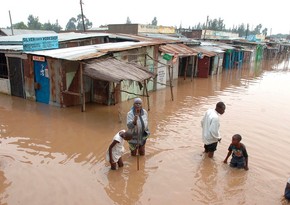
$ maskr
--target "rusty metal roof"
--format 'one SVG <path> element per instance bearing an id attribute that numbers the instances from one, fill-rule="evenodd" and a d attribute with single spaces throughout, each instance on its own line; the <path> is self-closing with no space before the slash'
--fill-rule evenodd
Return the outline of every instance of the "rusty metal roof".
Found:
<path id="1" fill-rule="evenodd" d="M 198 52 L 197 52 L 193 49 L 183 44 L 166 44 L 168 45 L 164 45 L 160 46 L 159 50 L 162 52 L 167 53 L 173 55 L 177 54 L 177 55 L 181 57 L 184 56 L 193 56 L 197 55 Z"/>
<path id="2" fill-rule="evenodd" d="M 153 42 L 118 42 L 116 43 L 112 43 L 98 44 L 85 46 L 66 48 L 39 51 L 29 52 L 23 52 L 30 54 L 50 57 L 58 59 L 63 59 L 72 61 L 76 61 L 90 59 L 99 57 L 105 55 L 109 53 L 122 51 L 149 46 L 157 44 Z"/>
<path id="3" fill-rule="evenodd" d="M 146 68 L 135 63 L 131 63 L 115 59 L 115 58 L 110 57 L 108 58 L 97 59 L 86 61 L 83 63 L 84 67 L 84 74 L 93 78 L 102 80 L 107 81 L 114 82 L 118 83 L 124 80 L 131 80 L 139 82 L 141 82 L 145 80 L 155 76 L 156 75 L 152 73 L 145 69 Z"/>
<path id="4" fill-rule="evenodd" d="M 182 42 L 180 41 L 173 40 L 171 39 L 159 38 L 155 38 L 142 35 L 125 34 L 117 33 L 115 37 L 115 38 L 119 38 L 131 40 L 138 41 L 143 41 L 159 43 L 160 44 L 173 43 Z M 114 36 L 110 37 L 113 38 L 114 38 Z"/>
<path id="5" fill-rule="evenodd" d="M 216 56 L 217 54 L 215 52 L 209 51 L 203 48 L 203 46 L 199 46 L 191 48 L 196 51 L 194 52 L 201 53 L 205 56 L 210 57 Z"/>

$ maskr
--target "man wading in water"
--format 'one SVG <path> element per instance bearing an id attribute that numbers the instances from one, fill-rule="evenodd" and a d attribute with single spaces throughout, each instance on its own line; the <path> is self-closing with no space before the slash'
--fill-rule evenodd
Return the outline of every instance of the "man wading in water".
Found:
<path id="1" fill-rule="evenodd" d="M 219 131 L 220 124 L 219 121 L 219 115 L 220 115 L 224 114 L 226 107 L 224 103 L 222 102 L 218 102 L 215 109 L 211 109 L 207 110 L 201 122 L 202 128 L 202 137 L 204 145 L 205 153 L 208 153 L 208 157 L 211 158 L 213 157 L 214 153 L 216 150 L 218 142 L 220 142 L 221 139 Z"/>

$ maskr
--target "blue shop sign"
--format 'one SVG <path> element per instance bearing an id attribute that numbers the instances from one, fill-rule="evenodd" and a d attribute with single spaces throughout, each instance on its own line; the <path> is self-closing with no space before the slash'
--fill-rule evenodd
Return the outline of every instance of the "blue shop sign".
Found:
<path id="1" fill-rule="evenodd" d="M 58 36 L 47 36 L 45 37 L 34 37 L 24 38 L 22 39 L 23 45 L 23 50 L 26 51 L 32 51 L 43 50 L 54 49 L 59 48 L 58 41 Z"/>

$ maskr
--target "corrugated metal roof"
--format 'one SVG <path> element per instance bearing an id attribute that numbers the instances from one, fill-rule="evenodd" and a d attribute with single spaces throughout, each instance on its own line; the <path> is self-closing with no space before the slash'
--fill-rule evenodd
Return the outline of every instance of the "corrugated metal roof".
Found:
<path id="1" fill-rule="evenodd" d="M 23 50 L 23 46 L 21 45 L 0 45 L 0 51 L 22 51 Z"/>
<path id="2" fill-rule="evenodd" d="M 197 53 L 201 53 L 206 56 L 211 57 L 216 56 L 216 53 L 211 51 L 209 51 L 205 49 L 203 49 L 203 46 L 199 46 L 191 48 L 197 52 Z"/>
<path id="3" fill-rule="evenodd" d="M 193 39 L 187 38 L 187 37 L 177 33 L 175 34 L 162 34 L 148 33 L 144 33 L 140 35 L 142 35 L 150 38 L 153 39 L 164 40 L 162 41 L 166 40 L 166 43 L 183 43 L 187 45 L 200 45 L 200 41 L 197 41 Z"/>
<path id="4" fill-rule="evenodd" d="M 217 47 L 221 48 L 223 50 L 231 50 L 235 49 L 235 47 L 225 44 L 217 44 Z"/>
<path id="5" fill-rule="evenodd" d="M 90 59 L 99 57 L 111 52 L 115 52 L 133 49 L 138 48 L 140 48 L 144 46 L 148 46 L 155 45 L 155 43 L 151 42 L 119 42 L 117 43 L 111 43 L 99 44 L 84 46 L 67 48 L 48 50 L 29 52 L 23 52 L 26 53 L 36 55 L 45 56 L 54 58 L 58 59 L 62 59 L 74 61 Z"/>
<path id="6" fill-rule="evenodd" d="M 217 53 L 223 53 L 226 52 L 221 49 L 221 48 L 214 46 L 203 46 L 202 48 L 208 51 L 214 52 Z"/>
<path id="7" fill-rule="evenodd" d="M 181 42 L 179 41 L 169 39 L 165 39 L 157 38 L 148 37 L 141 35 L 125 34 L 117 33 L 115 37 L 118 38 L 127 39 L 129 40 L 140 41 L 155 42 L 157 44 L 161 44 L 172 43 Z"/>
<path id="8" fill-rule="evenodd" d="M 37 34 L 41 33 L 44 34 L 42 33 L 56 34 L 56 32 L 55 31 L 43 30 L 36 30 L 20 29 L 13 29 L 13 34 L 15 35 L 30 34 Z M 12 34 L 12 33 L 11 29 L 1 28 L 0 31 L 1 31 L 8 36 L 11 36 Z"/>
<path id="9" fill-rule="evenodd" d="M 166 44 L 168 45 L 164 45 L 160 46 L 159 50 L 165 53 L 172 54 L 172 55 L 177 54 L 181 57 L 184 56 L 190 56 L 197 55 L 198 52 L 197 52 L 191 48 L 183 44 Z"/>
<path id="10" fill-rule="evenodd" d="M 98 59 L 87 61 L 84 64 L 84 74 L 93 78 L 107 81 L 119 83 L 123 80 L 131 80 L 141 82 L 145 80 L 155 76 L 156 75 L 152 73 L 147 70 L 143 67 L 139 65 L 134 63 L 130 63 L 112 58 L 104 58 L 102 59 Z"/>
<path id="11" fill-rule="evenodd" d="M 58 37 L 58 41 L 61 42 L 69 41 L 74 40 L 90 38 L 99 37 L 103 37 L 110 36 L 113 34 L 103 33 L 77 33 L 71 32 L 69 33 L 42 33 L 26 34 L 11 36 L 1 36 L 0 39 L 0 44 L 5 45 L 22 45 L 22 40 L 23 38 L 34 37 L 38 37 L 53 36 L 57 35 Z"/>

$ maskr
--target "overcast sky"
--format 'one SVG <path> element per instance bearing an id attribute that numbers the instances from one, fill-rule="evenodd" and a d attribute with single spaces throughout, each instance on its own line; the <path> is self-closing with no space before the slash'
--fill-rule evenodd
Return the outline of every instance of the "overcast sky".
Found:
<path id="1" fill-rule="evenodd" d="M 278 0 L 272 1 L 268 4 L 266 0 L 245 0 L 241 1 L 223 0 L 179 0 L 175 1 L 169 0 L 165 1 L 151 0 L 142 1 L 134 0 L 113 0 L 109 1 L 87 0 L 83 0 L 83 8 L 85 16 L 93 23 L 93 27 L 98 27 L 105 24 L 117 24 L 126 22 L 128 16 L 132 23 L 137 23 L 146 24 L 150 23 L 154 17 L 157 17 L 158 25 L 169 26 L 175 26 L 179 27 L 180 23 L 185 28 L 196 25 L 198 22 L 205 23 L 207 15 L 212 19 L 221 17 L 228 28 L 243 23 L 250 23 L 250 29 L 261 23 L 264 28 L 268 28 L 268 35 L 272 27 L 272 34 L 282 33 L 286 34 L 290 34 L 290 0 Z M 8 10 L 10 10 L 13 23 L 17 23 L 22 21 L 27 24 L 27 19 L 30 14 L 39 18 L 40 23 L 45 23 L 49 21 L 54 24 L 57 19 L 59 23 L 64 29 L 70 17 L 76 17 L 80 12 L 80 0 L 51 0 L 47 1 L 37 0 L 9 0 L 1 3 L 0 10 L 0 27 L 5 28 L 10 25 Z"/>

